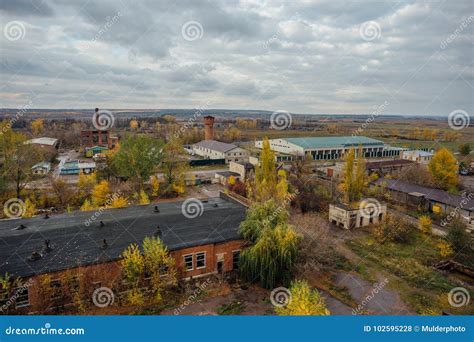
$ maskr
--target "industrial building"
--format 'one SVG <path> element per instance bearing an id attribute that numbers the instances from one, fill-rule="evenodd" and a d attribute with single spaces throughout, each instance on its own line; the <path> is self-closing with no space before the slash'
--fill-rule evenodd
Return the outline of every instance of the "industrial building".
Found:
<path id="1" fill-rule="evenodd" d="M 122 252 L 132 243 L 141 244 L 145 237 L 157 236 L 161 239 L 175 260 L 179 279 L 198 277 L 220 272 L 228 272 L 238 267 L 238 259 L 244 242 L 239 233 L 239 226 L 245 217 L 245 207 L 221 193 L 221 196 L 202 200 L 199 215 L 188 217 L 183 214 L 184 202 L 160 202 L 159 207 L 143 206 L 55 215 L 49 217 L 37 216 L 32 218 L 0 221 L 0 238 L 5 248 L 0 248 L 0 275 L 8 273 L 29 285 L 0 296 L 0 308 L 2 298 L 9 298 L 16 292 L 15 303 L 8 308 L 17 313 L 35 312 L 44 300 L 49 301 L 48 307 L 62 306 L 72 301 L 67 297 L 68 291 L 61 291 L 61 298 L 41 298 L 41 274 L 47 274 L 51 279 L 51 287 L 64 288 L 65 272 L 76 271 L 79 276 L 87 277 L 87 282 L 93 287 L 107 286 L 118 293 L 122 278 L 120 263 Z"/>
<path id="2" fill-rule="evenodd" d="M 362 136 L 332 136 L 330 137 L 310 137 L 269 139 L 271 149 L 280 154 L 303 157 L 309 155 L 315 160 L 332 160 L 342 158 L 351 148 L 355 149 L 357 154 L 358 147 L 361 147 L 364 158 L 393 157 L 400 157 L 401 148 L 393 147 L 387 145 L 382 141 Z M 258 148 L 262 148 L 264 141 L 256 141 L 254 145 Z"/>
<path id="3" fill-rule="evenodd" d="M 225 163 L 229 163 L 230 161 L 239 162 L 244 162 L 248 161 L 248 151 L 239 147 L 235 145 L 221 142 L 214 140 L 204 140 L 193 145 L 192 144 L 192 149 L 195 154 L 208 159 L 225 159 Z"/>

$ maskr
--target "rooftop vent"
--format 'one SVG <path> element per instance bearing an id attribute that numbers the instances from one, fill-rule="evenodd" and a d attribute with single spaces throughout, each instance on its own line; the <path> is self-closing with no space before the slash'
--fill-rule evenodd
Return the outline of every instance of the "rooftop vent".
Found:
<path id="1" fill-rule="evenodd" d="M 157 205 L 154 206 L 154 211 L 155 213 L 159 213 L 160 211 Z"/>
<path id="2" fill-rule="evenodd" d="M 99 225 L 101 226 L 99 227 L 104 227 L 105 225 L 103 221 L 100 221 Z"/>
<path id="3" fill-rule="evenodd" d="M 101 249 L 106 249 L 108 248 L 108 244 L 106 240 L 107 239 L 103 239 Z"/>
<path id="4" fill-rule="evenodd" d="M 18 230 L 22 230 L 26 228 L 27 227 L 23 224 L 21 224 L 14 229 Z"/>
<path id="5" fill-rule="evenodd" d="M 36 261 L 41 259 L 42 257 L 42 256 L 39 252 L 33 251 L 29 258 L 27 259 L 30 261 Z"/>
<path id="6" fill-rule="evenodd" d="M 44 248 L 45 252 L 49 253 L 50 251 L 51 253 L 52 249 L 50 246 L 50 241 L 51 240 L 47 239 L 45 240 L 44 241 Z"/>
<path id="7" fill-rule="evenodd" d="M 50 218 L 47 212 L 44 216 L 44 219 L 49 219 Z"/>
<path id="8" fill-rule="evenodd" d="M 218 204 L 216 203 L 214 203 L 213 207 L 218 207 Z"/>
<path id="9" fill-rule="evenodd" d="M 160 226 L 157 226 L 157 230 L 156 231 L 155 236 L 161 239 L 162 235 L 162 232 Z"/>

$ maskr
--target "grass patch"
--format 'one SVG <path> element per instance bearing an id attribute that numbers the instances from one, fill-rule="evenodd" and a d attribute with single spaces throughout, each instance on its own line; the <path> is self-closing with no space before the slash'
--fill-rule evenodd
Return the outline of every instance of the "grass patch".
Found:
<path id="1" fill-rule="evenodd" d="M 245 309 L 245 305 L 240 301 L 233 301 L 233 302 L 226 304 L 223 305 L 218 308 L 217 313 L 220 315 L 239 315 Z"/>
<path id="2" fill-rule="evenodd" d="M 447 299 L 449 291 L 457 285 L 454 278 L 436 270 L 431 266 L 441 260 L 437 246 L 439 239 L 424 235 L 419 232 L 415 232 L 412 242 L 407 244 L 397 243 L 389 243 L 381 244 L 369 236 L 346 241 L 346 245 L 364 260 L 366 266 L 387 274 L 390 281 L 390 287 L 397 291 L 411 308 L 420 314 L 441 314 L 442 311 L 459 314 L 472 314 L 474 309 L 468 306 L 457 308 L 450 306 Z"/>

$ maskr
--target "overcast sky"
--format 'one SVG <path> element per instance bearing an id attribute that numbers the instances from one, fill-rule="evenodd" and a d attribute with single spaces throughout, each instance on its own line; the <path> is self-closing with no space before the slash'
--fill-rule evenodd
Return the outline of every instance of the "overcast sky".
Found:
<path id="1" fill-rule="evenodd" d="M 319 0 L 309 1 L 143 1 L 65 1 L 0 0 L 0 15 L 2 34 L 0 38 L 1 60 L 0 107 L 67 108 L 221 108 L 283 110 L 298 113 L 371 113 L 378 107 L 382 113 L 430 115 L 447 115 L 454 110 L 461 109 L 473 114 L 474 2 L 470 0 L 452 1 L 356 1 Z"/>

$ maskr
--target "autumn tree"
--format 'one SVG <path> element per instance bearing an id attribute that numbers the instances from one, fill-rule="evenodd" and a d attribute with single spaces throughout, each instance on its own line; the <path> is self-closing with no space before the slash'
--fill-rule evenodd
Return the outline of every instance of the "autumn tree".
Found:
<path id="1" fill-rule="evenodd" d="M 457 188 L 458 182 L 458 168 L 457 161 L 453 154 L 446 149 L 442 148 L 436 152 L 428 166 L 431 174 L 438 186 L 443 189 L 453 192 L 455 192 Z"/>
<path id="2" fill-rule="evenodd" d="M 424 215 L 419 217 L 419 221 L 418 222 L 419 228 L 423 233 L 427 234 L 431 234 L 432 232 L 432 221 L 430 217 L 426 215 Z"/>
<path id="3" fill-rule="evenodd" d="M 119 176 L 129 179 L 137 185 L 138 189 L 142 189 L 144 181 L 149 179 L 161 161 L 162 159 L 162 151 L 163 145 L 161 141 L 147 136 L 130 136 L 121 141 L 120 149 L 112 158 L 112 164 Z"/>
<path id="4" fill-rule="evenodd" d="M 73 201 L 75 194 L 70 184 L 68 184 L 65 180 L 51 176 L 50 178 L 51 188 L 57 199 L 59 203 L 60 207 L 65 208 Z"/>
<path id="5" fill-rule="evenodd" d="M 160 183 L 159 182 L 158 177 L 153 175 L 153 176 L 150 177 L 150 183 L 152 191 L 152 196 L 158 196 L 159 191 L 160 187 Z"/>
<path id="6" fill-rule="evenodd" d="M 114 196 L 110 204 L 110 207 L 113 208 L 123 208 L 128 206 L 128 201 L 126 197 L 120 195 L 118 196 Z"/>
<path id="7" fill-rule="evenodd" d="M 329 315 L 330 313 L 326 307 L 324 299 L 316 289 L 311 289 L 306 281 L 296 280 L 291 283 L 289 290 L 291 296 L 288 300 L 287 304 L 280 307 L 276 307 L 275 310 L 278 315 L 284 316 L 295 315 L 293 316 L 314 315 Z"/>
<path id="8" fill-rule="evenodd" d="M 144 190 L 141 190 L 139 194 L 139 204 L 142 205 L 146 205 L 150 203 L 149 197 L 148 196 Z"/>
<path id="9" fill-rule="evenodd" d="M 39 134 L 43 133 L 44 129 L 44 120 L 42 119 L 36 119 L 31 122 L 31 129 L 32 133 L 34 136 L 38 136 Z"/>
<path id="10" fill-rule="evenodd" d="M 136 119 L 132 119 L 131 121 L 130 119 L 129 125 L 132 130 L 137 130 L 139 126 L 139 124 L 137 120 Z"/>
<path id="11" fill-rule="evenodd" d="M 163 156 L 161 164 L 166 182 L 166 187 L 165 192 L 168 194 L 175 193 L 179 194 L 185 192 L 185 179 L 186 173 L 189 169 L 187 157 L 182 145 L 180 139 L 176 137 L 172 137 L 165 145 L 163 149 Z"/>
<path id="12" fill-rule="evenodd" d="M 10 184 L 13 184 L 17 199 L 21 197 L 21 192 L 24 188 L 32 176 L 32 172 L 31 167 L 43 158 L 39 150 L 31 144 L 27 144 L 25 136 L 10 129 L 4 129 L 0 127 L 4 130 L 3 134 L 0 134 L 0 158 L 2 162 L 0 174 L 0 184 L 5 192 L 10 186 Z"/>
<path id="13" fill-rule="evenodd" d="M 277 179 L 276 162 L 275 155 L 271 149 L 268 138 L 264 138 L 259 161 L 255 168 L 255 183 L 250 192 L 256 201 L 260 202 L 264 202 L 270 198 L 274 198 L 276 190 Z"/>
<path id="14" fill-rule="evenodd" d="M 352 148 L 349 150 L 345 158 L 344 173 L 339 188 L 344 194 L 344 200 L 347 204 L 361 199 L 368 182 L 365 166 L 365 161 L 363 155 L 362 149 L 363 148 L 359 147 L 357 155 L 357 161 L 355 155 L 355 150 Z"/>
<path id="15" fill-rule="evenodd" d="M 105 204 L 111 192 L 108 181 L 104 180 L 102 180 L 102 181 L 95 185 L 92 191 L 92 203 L 96 206 L 101 206 Z"/>
<path id="16" fill-rule="evenodd" d="M 140 287 L 140 283 L 141 277 L 144 271 L 144 260 L 142 255 L 137 244 L 130 244 L 127 248 L 122 254 L 122 258 L 120 263 L 122 268 L 122 273 L 126 284 L 130 287 L 129 291 L 127 295 L 128 302 L 132 305 L 143 305 L 145 300 L 144 296 Z"/>
<path id="17" fill-rule="evenodd" d="M 279 170 L 277 174 L 278 178 L 278 182 L 276 185 L 276 194 L 275 192 L 276 201 L 281 204 L 287 200 L 289 195 L 288 186 L 288 184 L 285 170 L 281 169 L 282 170 Z"/>

